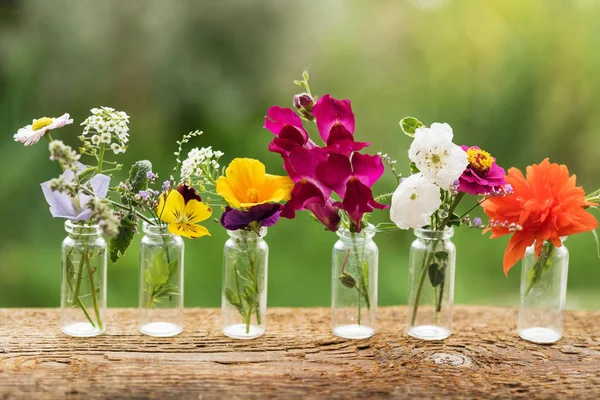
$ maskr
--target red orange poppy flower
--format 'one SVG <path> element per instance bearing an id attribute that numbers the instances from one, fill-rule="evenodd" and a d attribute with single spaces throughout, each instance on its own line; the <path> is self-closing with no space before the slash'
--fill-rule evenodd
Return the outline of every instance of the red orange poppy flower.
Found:
<path id="1" fill-rule="evenodd" d="M 505 181 L 512 186 L 513 192 L 509 195 L 490 198 L 481 205 L 490 220 L 491 239 L 513 233 L 505 252 L 503 262 L 505 275 L 524 256 L 526 248 L 534 244 L 536 257 L 540 254 L 544 241 L 548 240 L 558 247 L 562 245 L 560 238 L 574 234 L 593 230 L 597 228 L 599 222 L 584 207 L 597 205 L 586 200 L 584 189 L 576 186 L 576 175 L 570 176 L 567 166 L 551 163 L 546 158 L 538 165 L 527 166 L 525 178 L 521 171 L 515 168 L 510 169 Z M 519 230 L 510 227 L 520 226 Z"/>

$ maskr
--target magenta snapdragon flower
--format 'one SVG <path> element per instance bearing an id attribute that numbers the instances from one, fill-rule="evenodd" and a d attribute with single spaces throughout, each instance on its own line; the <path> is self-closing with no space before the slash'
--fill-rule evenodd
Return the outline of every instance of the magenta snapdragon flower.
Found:
<path id="1" fill-rule="evenodd" d="M 279 107 L 271 107 L 266 115 L 264 127 L 272 132 L 276 136 L 269 145 L 269 150 L 280 154 L 284 161 L 284 167 L 295 184 L 290 199 L 281 212 L 281 216 L 294 219 L 296 211 L 307 209 L 332 232 L 337 230 L 341 220 L 339 210 L 345 211 L 350 219 L 355 232 L 361 232 L 361 222 L 365 213 L 372 212 L 374 208 L 382 209 L 388 206 L 375 202 L 370 188 L 383 173 L 383 164 L 380 157 L 357 153 L 371 143 L 354 141 L 355 120 L 349 100 L 338 100 L 327 94 L 320 98 L 309 111 L 305 110 L 316 123 L 320 135 L 325 145 L 320 147 L 310 140 L 300 118 L 292 109 L 283 109 Z M 334 191 L 342 200 L 340 202 L 332 198 Z"/>
<path id="2" fill-rule="evenodd" d="M 496 164 L 496 159 L 492 157 L 489 153 L 476 146 L 469 147 L 464 145 L 460 147 L 467 153 L 469 164 L 459 179 L 458 191 L 474 195 L 479 195 L 496 193 L 501 192 L 506 184 L 505 177 L 505 170 Z"/>

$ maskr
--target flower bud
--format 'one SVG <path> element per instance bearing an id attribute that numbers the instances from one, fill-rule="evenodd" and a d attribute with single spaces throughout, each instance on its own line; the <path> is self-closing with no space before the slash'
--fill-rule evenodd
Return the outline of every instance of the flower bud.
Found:
<path id="1" fill-rule="evenodd" d="M 303 94 L 298 94 L 294 96 L 293 104 L 294 102 L 294 107 L 300 111 L 305 111 L 310 112 L 312 109 L 314 105 L 314 99 L 310 95 L 306 93 L 301 93 Z"/>

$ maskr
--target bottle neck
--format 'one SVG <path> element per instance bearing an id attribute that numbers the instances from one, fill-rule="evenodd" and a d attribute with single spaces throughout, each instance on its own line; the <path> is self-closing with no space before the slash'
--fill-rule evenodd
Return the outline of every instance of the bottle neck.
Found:
<path id="1" fill-rule="evenodd" d="M 356 242 L 371 241 L 375 235 L 375 231 L 370 228 L 372 227 L 368 227 L 363 229 L 359 233 L 351 232 L 345 228 L 340 228 L 336 233 L 340 239 L 345 242 Z"/>
<path id="2" fill-rule="evenodd" d="M 65 221 L 65 230 L 70 237 L 77 238 L 85 237 L 92 238 L 101 237 L 102 232 L 99 225 L 93 225 L 76 223 L 69 220 Z"/>
<path id="3" fill-rule="evenodd" d="M 417 238 L 427 241 L 436 240 L 448 240 L 453 237 L 454 233 L 454 229 L 451 227 L 440 230 L 432 230 L 420 228 L 418 229 L 414 229 L 414 233 Z"/>
<path id="4" fill-rule="evenodd" d="M 233 239 L 252 240 L 262 240 L 267 234 L 267 227 L 261 227 L 258 233 L 254 231 L 242 230 L 244 229 L 236 230 L 227 230 L 227 234 Z"/>
<path id="5" fill-rule="evenodd" d="M 168 229 L 167 225 L 160 225 L 160 226 L 148 224 L 147 222 L 143 222 L 142 228 L 144 233 L 148 236 L 167 237 L 174 236 L 178 236 L 173 234 L 168 230 Z"/>

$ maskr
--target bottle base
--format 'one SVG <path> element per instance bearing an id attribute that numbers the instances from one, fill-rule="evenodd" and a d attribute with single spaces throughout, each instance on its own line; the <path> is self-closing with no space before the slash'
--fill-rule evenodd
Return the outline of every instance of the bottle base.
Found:
<path id="1" fill-rule="evenodd" d="M 223 334 L 231 338 L 236 339 L 253 339 L 259 337 L 263 335 L 266 329 L 251 325 L 250 326 L 248 332 L 245 324 L 235 324 L 223 328 Z"/>
<path id="2" fill-rule="evenodd" d="M 419 339 L 426 340 L 442 340 L 447 338 L 452 335 L 449 329 L 436 326 L 432 325 L 421 325 L 419 326 L 415 326 L 407 330 L 407 334 L 412 337 Z"/>
<path id="3" fill-rule="evenodd" d="M 65 334 L 74 337 L 90 337 L 97 336 L 105 332 L 105 331 L 93 326 L 90 322 L 79 322 L 61 326 L 61 331 Z"/>
<path id="4" fill-rule="evenodd" d="M 375 329 L 369 327 L 356 324 L 349 325 L 343 325 L 335 327 L 332 331 L 336 336 L 347 339 L 365 339 L 371 337 L 375 333 Z"/>
<path id="5" fill-rule="evenodd" d="M 549 328 L 537 327 L 532 327 L 534 328 L 529 328 L 519 331 L 519 336 L 523 339 L 534 343 L 543 344 L 548 344 L 556 342 L 562 338 L 562 334 L 554 330 Z"/>
<path id="6" fill-rule="evenodd" d="M 138 328 L 140 332 L 146 335 L 156 337 L 171 337 L 177 335 L 183 331 L 183 327 L 180 325 L 168 322 L 152 322 L 139 326 Z"/>

